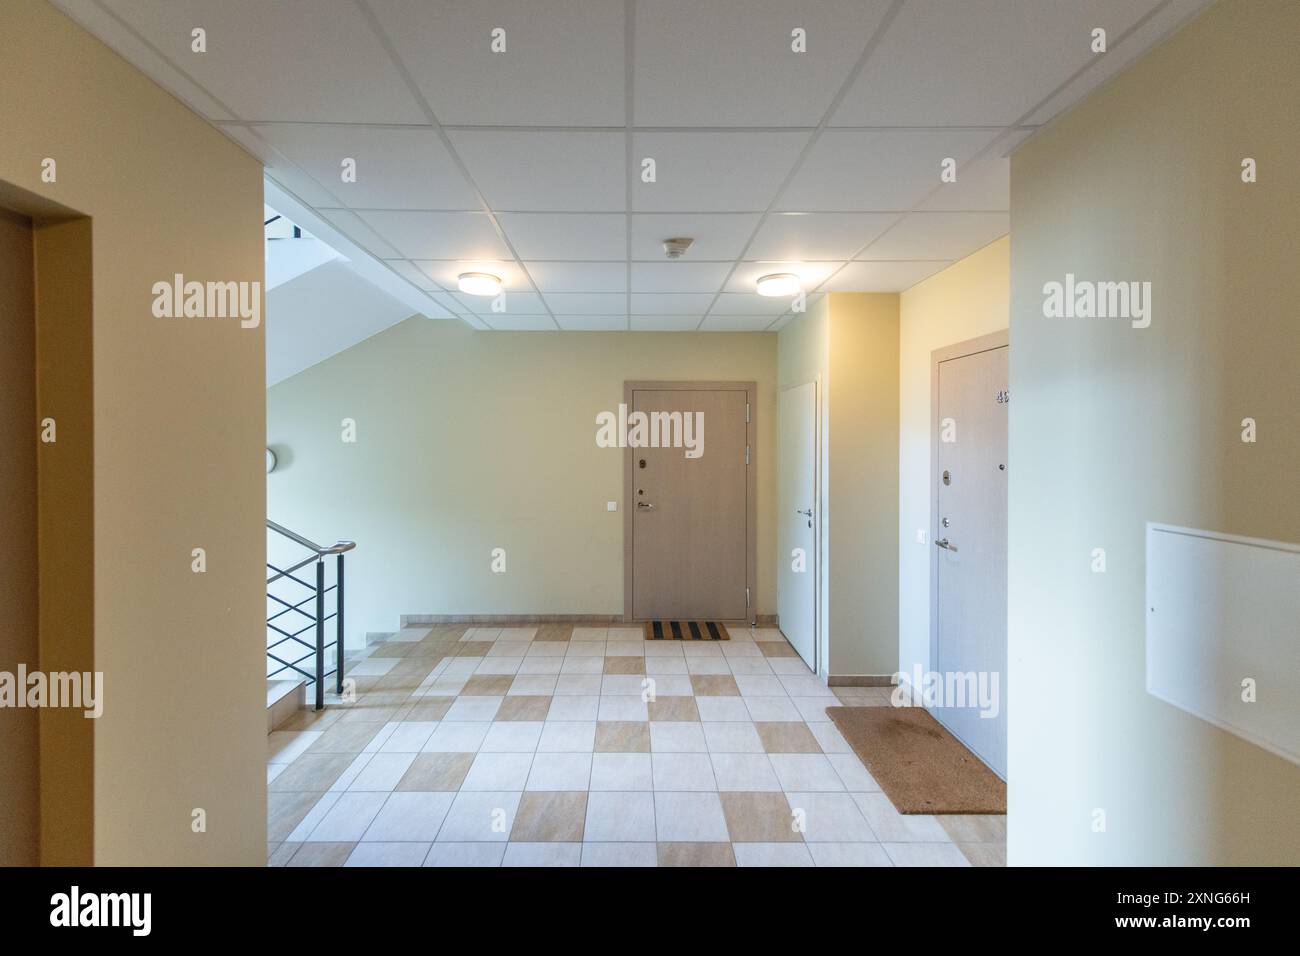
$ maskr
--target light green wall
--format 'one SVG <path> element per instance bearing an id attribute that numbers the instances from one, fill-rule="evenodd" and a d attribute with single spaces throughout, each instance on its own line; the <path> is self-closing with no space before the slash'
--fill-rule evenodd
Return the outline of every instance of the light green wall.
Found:
<path id="1" fill-rule="evenodd" d="M 1009 861 L 1014 864 L 1300 864 L 1300 768 L 1144 693 L 1144 524 L 1153 521 L 1292 542 L 1300 541 L 1296 478 L 1300 471 L 1299 327 L 1294 308 L 1300 297 L 1300 194 L 1294 174 L 1300 135 L 1294 112 L 1300 93 L 1295 41 L 1300 34 L 1300 6 L 1291 0 L 1224 0 L 1024 146 L 1013 156 L 1011 220 L 1009 611 Z M 1125 319 L 1045 319 L 1043 283 L 1063 280 L 1068 271 L 1082 279 L 1151 281 L 1153 304 L 1150 328 L 1134 330 Z M 1258 161 L 1259 182 L 1241 182 L 1242 157 Z M 1258 421 L 1258 443 L 1239 440 L 1244 417 Z M 1091 550 L 1106 548 L 1107 573 L 1091 573 Z M 1105 812 L 1105 832 L 1095 832 L 1096 812 Z"/>
<path id="2" fill-rule="evenodd" d="M 775 614 L 774 532 L 776 335 L 769 333 L 475 333 L 459 323 L 412 318 L 268 390 L 268 436 L 282 463 L 268 479 L 268 515 L 315 540 L 353 539 L 359 547 L 348 559 L 349 634 L 394 630 L 401 614 L 621 614 L 623 610 L 623 451 L 595 445 L 597 412 L 618 410 L 625 380 L 756 380 L 758 614 Z M 507 551 L 507 574 L 491 573 L 491 551 L 499 547 Z M 340 421 L 356 420 L 358 442 L 342 443 Z M 619 501 L 619 513 L 605 511 L 610 500 Z"/>

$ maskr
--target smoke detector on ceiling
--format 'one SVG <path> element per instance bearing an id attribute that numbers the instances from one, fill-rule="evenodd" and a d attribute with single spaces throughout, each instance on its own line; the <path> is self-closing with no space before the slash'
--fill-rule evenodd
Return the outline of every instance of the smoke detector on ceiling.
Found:
<path id="1" fill-rule="evenodd" d="M 663 241 L 663 249 L 668 259 L 675 260 L 681 257 L 690 247 L 693 243 L 693 238 L 685 237 L 669 238 Z"/>

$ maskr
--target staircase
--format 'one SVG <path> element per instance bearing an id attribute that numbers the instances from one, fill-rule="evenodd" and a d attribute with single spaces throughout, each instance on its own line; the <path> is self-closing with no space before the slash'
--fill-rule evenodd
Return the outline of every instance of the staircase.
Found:
<path id="1" fill-rule="evenodd" d="M 267 530 L 279 537 L 268 539 L 267 638 L 268 720 L 274 725 L 277 713 L 285 708 L 284 700 L 296 696 L 296 686 L 305 686 L 313 693 L 315 711 L 324 708 L 326 679 L 333 676 L 336 694 L 343 690 L 345 652 L 344 633 L 344 555 L 355 548 L 355 542 L 341 540 L 326 548 L 268 519 Z M 271 560 L 271 556 L 296 548 L 306 549 L 306 557 Z M 333 564 L 333 584 L 327 584 L 327 564 Z M 332 639 L 327 640 L 327 623 L 334 620 Z"/>

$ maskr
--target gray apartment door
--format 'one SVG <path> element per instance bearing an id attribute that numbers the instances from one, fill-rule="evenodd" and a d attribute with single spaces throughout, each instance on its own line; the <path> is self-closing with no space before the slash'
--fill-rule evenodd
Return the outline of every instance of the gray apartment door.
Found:
<path id="1" fill-rule="evenodd" d="M 932 669 L 943 677 L 945 697 L 931 710 L 935 717 L 997 773 L 1006 776 L 1007 492 L 1008 349 L 1004 344 L 938 362 L 935 458 L 934 611 Z"/>
<path id="2" fill-rule="evenodd" d="M 745 390 L 682 386 L 667 388 L 632 388 L 630 411 L 644 413 L 660 423 L 677 420 L 671 416 L 702 416 L 704 442 L 697 457 L 689 456 L 685 447 L 628 447 L 631 462 L 631 603 L 633 619 L 743 620 L 747 618 L 748 507 L 747 394 Z"/>

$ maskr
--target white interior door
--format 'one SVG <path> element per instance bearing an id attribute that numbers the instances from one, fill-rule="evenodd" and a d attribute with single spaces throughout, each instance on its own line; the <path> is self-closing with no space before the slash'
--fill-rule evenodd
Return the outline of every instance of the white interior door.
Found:
<path id="1" fill-rule="evenodd" d="M 817 526 L 816 505 L 816 384 L 811 382 L 781 392 L 779 400 L 779 442 L 778 611 L 781 630 L 809 667 L 816 672 Z"/>
<path id="2" fill-rule="evenodd" d="M 1006 776 L 1007 530 L 1007 442 L 1008 378 L 1007 349 L 1004 345 L 938 363 L 938 437 L 934 476 L 938 526 L 933 529 L 936 556 L 934 668 L 956 692 L 931 710 L 935 717 L 997 773 Z"/>

